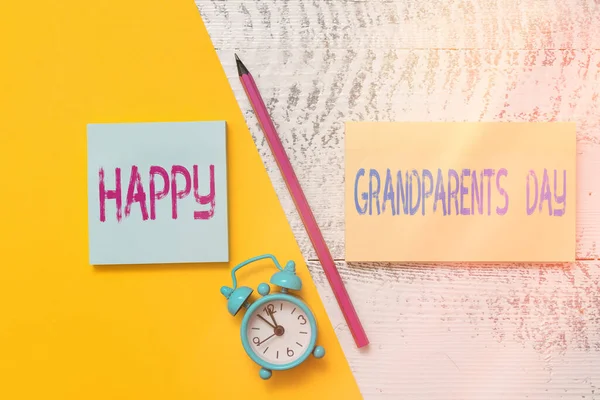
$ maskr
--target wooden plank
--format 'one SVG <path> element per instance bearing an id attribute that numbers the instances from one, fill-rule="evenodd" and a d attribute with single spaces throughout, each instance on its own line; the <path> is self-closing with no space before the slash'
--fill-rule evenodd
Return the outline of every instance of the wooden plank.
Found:
<path id="1" fill-rule="evenodd" d="M 343 206 L 344 158 L 344 121 L 356 120 L 367 121 L 389 120 L 400 121 L 574 121 L 578 124 L 577 257 L 581 259 L 597 259 L 600 236 L 600 210 L 598 206 L 600 159 L 600 51 L 593 50 L 517 51 L 493 50 L 397 50 L 383 52 L 316 49 L 310 52 L 311 61 L 306 61 L 303 54 L 295 53 L 286 58 L 278 49 L 265 54 L 251 51 L 240 54 L 253 72 L 319 224 L 335 258 L 344 259 L 344 210 Z M 219 55 L 256 142 L 301 248 L 308 259 L 317 259 L 243 90 L 238 81 L 231 50 L 220 50 Z"/>
<path id="2" fill-rule="evenodd" d="M 391 1 L 373 0 L 353 1 L 347 0 L 313 1 L 291 0 L 285 1 L 195 0 L 205 22 L 208 26 L 216 49 L 229 49 L 234 42 L 237 48 L 245 49 L 294 51 L 298 49 L 312 49 L 316 47 L 334 49 L 370 49 L 374 51 L 393 48 L 414 49 L 432 48 L 521 49 L 583 49 L 600 47 L 600 3 L 596 0 L 453 0 L 449 1 L 431 0 L 403 0 Z"/>
<path id="3" fill-rule="evenodd" d="M 363 351 L 356 348 L 318 262 L 309 262 L 309 268 L 364 397 L 382 399 L 513 399 L 597 399 L 600 380 L 600 263 L 587 261 L 569 265 L 480 265 L 472 267 L 457 265 L 397 265 L 381 264 L 349 265 L 339 261 L 338 267 L 371 341 L 369 348 Z"/>

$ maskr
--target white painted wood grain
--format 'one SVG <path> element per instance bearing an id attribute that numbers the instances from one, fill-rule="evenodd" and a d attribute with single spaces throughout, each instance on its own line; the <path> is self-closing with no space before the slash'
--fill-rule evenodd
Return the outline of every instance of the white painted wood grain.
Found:
<path id="1" fill-rule="evenodd" d="M 393 48 L 412 49 L 435 48 L 569 49 L 600 48 L 600 2 L 595 0 L 474 0 L 290 0 L 196 0 L 197 4 L 205 22 L 213 33 L 213 43 L 217 49 L 233 48 L 293 51 L 299 48 L 311 49 L 315 46 L 332 49 L 368 49 L 377 50 Z"/>
<path id="2" fill-rule="evenodd" d="M 600 295 L 599 291 L 600 263 L 585 261 L 570 265 L 508 265 L 504 266 L 482 265 L 471 267 L 432 265 L 347 265 L 343 261 L 337 264 L 369 335 L 371 343 L 368 350 L 360 351 L 354 348 L 352 339 L 318 262 L 309 262 L 309 268 L 325 302 L 325 306 L 365 398 L 406 399 L 599 399 L 600 361 Z"/>
<path id="3" fill-rule="evenodd" d="M 197 0 L 196 2 L 306 260 L 317 258 L 238 80 L 232 53 L 237 52 L 253 73 L 326 238 L 372 342 L 367 351 L 357 350 L 318 262 L 308 261 L 310 270 L 365 399 L 600 399 L 600 268 L 598 244 L 600 236 L 600 1 L 594 0 L 456 0 L 354 1 L 280 0 Z M 347 265 L 344 261 L 343 173 L 344 121 L 382 121 L 574 121 L 578 124 L 577 255 L 580 261 L 572 265 L 427 265 L 385 264 Z"/>

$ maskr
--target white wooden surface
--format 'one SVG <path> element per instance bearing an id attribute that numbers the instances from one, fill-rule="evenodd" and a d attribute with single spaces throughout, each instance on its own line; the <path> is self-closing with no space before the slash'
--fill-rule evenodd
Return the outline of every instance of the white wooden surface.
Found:
<path id="1" fill-rule="evenodd" d="M 196 2 L 302 250 L 365 399 L 600 399 L 600 200 L 600 0 L 407 0 L 329 1 L 307 0 L 197 0 Z M 349 265 L 344 262 L 343 166 L 343 123 L 350 120 L 443 121 L 577 121 L 578 129 L 577 263 L 570 265 Z M 274 161 L 237 78 L 233 55 L 237 51 L 254 75 L 297 172 L 371 340 L 369 350 L 357 351 Z"/>

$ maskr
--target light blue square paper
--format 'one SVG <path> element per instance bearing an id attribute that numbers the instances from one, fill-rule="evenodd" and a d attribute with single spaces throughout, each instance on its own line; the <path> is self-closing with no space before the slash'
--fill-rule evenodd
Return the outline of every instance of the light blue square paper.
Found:
<path id="1" fill-rule="evenodd" d="M 91 124 L 87 129 L 88 153 L 89 250 L 91 264 L 138 264 L 228 262 L 228 217 L 226 143 L 226 125 L 224 121 L 204 122 Z M 117 167 L 120 175 L 120 214 L 117 205 Z M 211 168 L 214 186 L 211 191 Z M 100 209 L 104 197 L 104 214 Z M 135 179 L 139 173 L 139 182 Z"/>

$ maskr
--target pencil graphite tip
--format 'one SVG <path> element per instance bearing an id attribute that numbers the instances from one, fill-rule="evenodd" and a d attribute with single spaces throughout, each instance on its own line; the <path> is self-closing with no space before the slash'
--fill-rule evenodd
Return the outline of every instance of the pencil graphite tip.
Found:
<path id="1" fill-rule="evenodd" d="M 241 76 L 244 74 L 249 74 L 249 72 L 248 70 L 239 58 L 237 54 L 235 54 L 235 57 L 238 71 L 238 75 Z"/>

